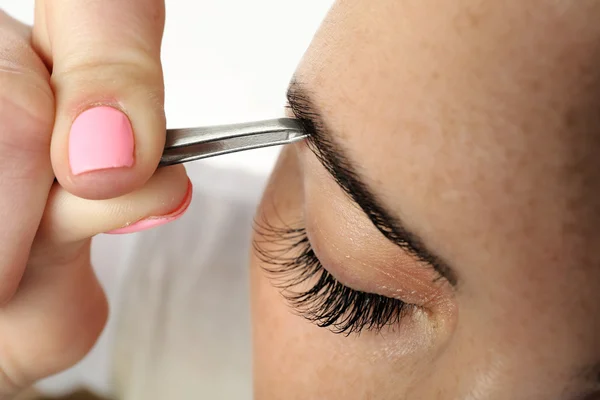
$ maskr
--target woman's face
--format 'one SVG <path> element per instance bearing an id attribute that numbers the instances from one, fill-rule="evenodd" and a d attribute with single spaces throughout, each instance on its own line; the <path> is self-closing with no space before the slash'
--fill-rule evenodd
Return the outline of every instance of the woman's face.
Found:
<path id="1" fill-rule="evenodd" d="M 600 135 L 596 134 L 600 116 L 600 64 L 592 43 L 600 43 L 599 2 L 585 1 L 578 7 L 568 7 L 560 2 L 502 2 L 415 0 L 345 0 L 334 6 L 299 68 L 290 90 L 291 109 L 313 135 L 310 141 L 285 148 L 258 210 L 252 271 L 256 398 L 261 399 L 500 399 L 555 400 L 590 399 L 600 386 L 600 238 L 597 227 L 600 222 Z"/>

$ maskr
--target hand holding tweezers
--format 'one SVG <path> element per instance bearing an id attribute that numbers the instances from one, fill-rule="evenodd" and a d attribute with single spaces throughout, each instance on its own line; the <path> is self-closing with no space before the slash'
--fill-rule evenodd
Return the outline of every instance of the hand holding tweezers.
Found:
<path id="1" fill-rule="evenodd" d="M 307 137 L 298 120 L 288 118 L 277 119 L 239 124 L 217 126 L 167 130 L 165 149 L 159 165 L 164 166 L 172 165 L 224 154 L 253 149 L 286 144 L 302 140 Z"/>

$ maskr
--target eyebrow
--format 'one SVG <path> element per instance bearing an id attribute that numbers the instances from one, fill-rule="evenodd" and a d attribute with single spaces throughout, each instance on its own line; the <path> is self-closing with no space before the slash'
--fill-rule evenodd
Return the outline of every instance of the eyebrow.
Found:
<path id="1" fill-rule="evenodd" d="M 289 85 L 287 94 L 288 106 L 305 131 L 309 136 L 308 145 L 321 163 L 337 183 L 357 206 L 361 208 L 377 229 L 390 241 L 420 261 L 431 266 L 454 287 L 458 281 L 455 271 L 451 267 L 426 247 L 422 239 L 414 233 L 408 230 L 399 217 L 395 216 L 388 211 L 369 188 L 364 179 L 358 174 L 349 158 L 345 154 L 342 146 L 337 143 L 314 104 L 309 93 L 304 86 L 295 79 Z"/>

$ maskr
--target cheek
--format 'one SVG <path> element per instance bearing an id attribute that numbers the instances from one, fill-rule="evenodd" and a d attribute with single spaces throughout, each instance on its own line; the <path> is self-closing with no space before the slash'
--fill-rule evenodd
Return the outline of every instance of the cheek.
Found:
<path id="1" fill-rule="evenodd" d="M 339 399 L 360 400 L 370 398 L 391 399 L 408 391 L 407 385 L 411 382 L 410 373 L 416 364 L 404 359 L 402 364 L 389 362 L 390 355 L 398 351 L 398 346 L 391 349 L 360 337 L 336 335 L 325 329 L 319 328 L 300 317 L 296 316 L 262 272 L 260 261 L 254 256 L 252 260 L 251 284 L 253 323 L 253 351 L 254 397 L 258 399 Z"/>
<path id="2" fill-rule="evenodd" d="M 263 270 L 265 266 L 254 252 L 251 258 L 251 297 L 253 330 L 254 376 L 255 398 L 266 400 L 284 398 L 291 392 L 296 394 L 299 398 L 312 398 L 317 393 L 328 398 L 336 398 L 338 389 L 336 386 L 334 368 L 324 369 L 328 364 L 327 360 L 321 359 L 322 352 L 318 349 L 323 342 L 322 333 L 300 318 L 294 315 L 277 289 L 273 287 Z M 283 151 L 264 194 L 263 199 L 257 213 L 257 220 L 264 223 L 295 223 L 302 219 L 303 197 L 302 177 L 295 152 L 288 147 Z M 256 232 L 254 240 L 262 240 Z"/>
<path id="3" fill-rule="evenodd" d="M 254 398 L 267 400 L 289 398 L 289 393 L 295 393 L 294 398 L 336 398 L 343 384 L 330 353 L 322 351 L 323 337 L 302 319 L 292 314 L 279 293 L 265 277 L 260 268 L 260 261 L 253 257 L 251 285 L 253 316 L 253 350 Z"/>

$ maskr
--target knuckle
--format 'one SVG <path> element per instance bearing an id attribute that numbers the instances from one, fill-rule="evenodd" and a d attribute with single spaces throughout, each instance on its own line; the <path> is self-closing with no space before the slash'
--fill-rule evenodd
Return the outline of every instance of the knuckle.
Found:
<path id="1" fill-rule="evenodd" d="M 52 106 L 49 101 L 42 101 L 39 96 L 35 96 L 36 90 L 32 90 L 27 94 L 23 91 L 10 96 L 5 90 L 0 91 L 0 169 L 3 178 L 32 178 L 31 173 L 38 171 L 40 167 L 50 165 L 50 142 L 53 123 Z M 0 87 L 2 87 L 2 78 L 0 73 Z"/>
<path id="2" fill-rule="evenodd" d="M 32 46 L 31 28 L 13 19 L 5 14 L 0 14 L 0 71 L 3 71 L 31 74 L 35 75 L 38 74 L 49 76 L 48 72 L 45 65 Z"/>
<path id="3" fill-rule="evenodd" d="M 12 172 L 19 173 L 28 171 L 28 166 L 37 164 L 39 161 L 49 159 L 49 146 L 54 116 L 54 99 L 49 82 L 49 74 L 42 62 L 32 49 L 27 38 L 13 28 L 11 23 L 3 23 L 4 17 L 0 15 L 0 165 L 3 176 Z M 30 159 L 25 165 L 21 164 L 24 154 Z"/>
<path id="4" fill-rule="evenodd" d="M 162 69 L 159 61 L 149 52 L 141 48 L 131 48 L 117 49 L 112 48 L 91 52 L 86 50 L 74 52 L 55 60 L 52 78 L 52 85 L 59 89 L 65 85 L 74 86 L 96 81 L 118 86 L 124 84 L 128 86 L 158 82 L 162 82 Z"/>

